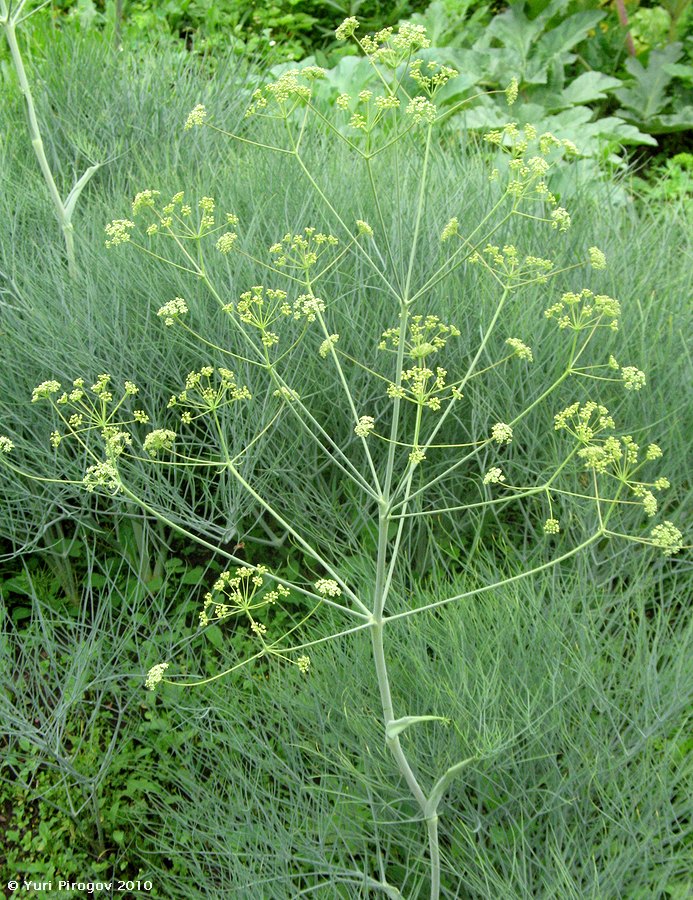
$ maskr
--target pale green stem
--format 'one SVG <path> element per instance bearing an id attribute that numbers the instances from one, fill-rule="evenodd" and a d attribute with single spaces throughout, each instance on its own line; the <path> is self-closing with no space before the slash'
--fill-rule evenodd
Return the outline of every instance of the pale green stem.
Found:
<path id="1" fill-rule="evenodd" d="M 13 63 L 17 74 L 20 90 L 25 100 L 31 142 L 50 195 L 64 237 L 69 273 L 74 278 L 77 273 L 74 246 L 74 229 L 55 182 L 46 154 L 40 131 L 32 94 L 16 35 L 15 22 L 10 18 L 3 24 Z"/>
<path id="2" fill-rule="evenodd" d="M 393 402 L 393 408 L 384 486 L 384 496 L 389 504 L 394 468 L 394 463 L 399 427 L 399 419 L 401 400 L 400 396 L 395 396 Z M 395 384 L 397 388 L 401 385 L 405 347 L 406 330 L 409 313 L 406 302 L 400 301 L 400 319 L 399 336 L 395 368 Z"/>
<path id="3" fill-rule="evenodd" d="M 333 205 L 313 177 L 307 167 L 298 153 L 295 153 L 296 158 L 303 172 L 321 199 L 343 229 L 355 242 L 355 246 L 363 257 L 368 263 L 375 274 L 381 279 L 386 289 L 399 299 L 399 296 L 379 267 L 374 261 L 368 252 L 356 241 L 354 236 Z"/>
<path id="4" fill-rule="evenodd" d="M 406 512 L 415 466 L 410 464 L 406 477 L 404 489 L 404 499 L 402 505 L 403 514 L 398 523 L 397 530 L 394 541 L 386 577 L 382 588 L 383 604 L 387 598 L 393 578 L 402 537 L 405 522 L 404 515 Z M 414 448 L 418 446 L 422 417 L 422 407 L 420 404 L 417 409 L 413 440 Z M 393 518 L 391 510 L 388 510 L 387 519 L 387 525 Z"/>
<path id="5" fill-rule="evenodd" d="M 408 267 L 403 296 L 403 301 L 408 304 L 410 301 L 410 291 L 414 264 L 418 247 L 418 242 L 425 200 L 427 184 L 428 167 L 430 159 L 430 155 L 432 132 L 432 126 L 428 125 L 419 193 Z"/>
<path id="6" fill-rule="evenodd" d="M 550 568 L 576 555 L 599 539 L 604 533 L 600 528 L 596 533 L 568 552 L 546 563 L 489 585 L 484 586 L 420 607 L 385 617 L 382 622 L 387 623 L 406 618 L 427 611 L 435 609 L 456 601 L 473 597 L 537 574 Z"/>
<path id="7" fill-rule="evenodd" d="M 120 488 L 125 496 L 130 498 L 135 503 L 159 521 L 181 535 L 189 539 L 238 566 L 247 566 L 248 562 L 216 546 L 212 543 L 186 529 L 149 505 L 129 489 L 121 482 Z M 318 600 L 351 616 L 371 620 L 370 612 L 364 607 L 365 612 L 360 612 L 324 597 L 319 596 L 279 577 L 267 572 L 267 577 L 294 590 L 303 595 Z"/>
<path id="8" fill-rule="evenodd" d="M 243 137 L 235 133 L 225 131 L 206 122 L 205 126 L 237 141 L 264 149 L 294 156 L 296 152 L 293 150 L 266 144 Z"/>
<path id="9" fill-rule="evenodd" d="M 465 375 L 459 384 L 460 391 L 472 375 L 475 365 L 483 352 L 502 310 L 509 291 L 507 286 L 476 354 L 469 366 Z M 460 466 L 477 452 L 477 448 L 422 487 L 410 495 L 409 499 L 414 498 L 445 477 Z M 430 447 L 456 402 L 455 398 L 453 397 L 434 428 L 422 449 L 426 452 Z M 397 503 L 397 508 L 401 507 L 405 501 Z M 566 372 L 563 377 L 568 377 Z M 552 388 L 558 385 L 559 381 Z M 400 336 L 400 345 L 402 341 Z"/>
<path id="10" fill-rule="evenodd" d="M 427 798 L 402 748 L 398 735 L 388 736 L 388 726 L 395 720 L 393 704 L 384 648 L 384 606 L 396 562 L 404 521 L 400 520 L 397 536 L 388 567 L 388 527 L 391 520 L 390 494 L 392 485 L 401 398 L 394 397 L 391 436 L 384 482 L 384 493 L 379 505 L 378 542 L 371 637 L 374 662 L 381 701 L 387 745 L 418 806 L 426 818 Z M 408 296 L 410 289 L 425 196 L 427 170 L 430 151 L 431 130 L 429 127 L 410 255 L 406 275 L 404 294 L 400 302 L 400 315 L 399 338 L 396 367 L 396 385 L 401 384 L 408 314 Z M 437 830 L 437 816 L 427 818 L 431 876 L 431 899 L 438 900 L 440 888 L 440 860 Z M 421 419 L 421 408 L 417 414 L 415 444 L 418 440 Z M 406 481 L 408 494 L 414 467 L 412 465 Z"/>
<path id="11" fill-rule="evenodd" d="M 397 271 L 396 263 L 382 209 L 379 196 L 379 192 L 375 182 L 370 160 L 366 160 L 366 166 L 372 193 L 375 203 L 379 221 L 385 244 L 388 257 L 394 274 L 397 281 L 397 289 L 401 291 L 401 286 L 399 283 L 399 274 Z"/>
<path id="12" fill-rule="evenodd" d="M 372 624 L 371 631 L 374 660 L 381 700 L 385 729 L 395 718 L 383 643 L 383 633 L 384 621 Z M 401 747 L 399 736 L 394 736 L 386 740 L 388 746 L 403 776 L 422 812 L 425 812 L 427 799 Z"/>
<path id="13" fill-rule="evenodd" d="M 408 318 L 409 296 L 423 210 L 430 152 L 432 130 L 430 125 L 427 132 L 426 145 L 419 192 L 410 254 L 405 281 L 404 293 L 400 299 L 400 323 L 395 378 L 395 384 L 398 388 L 401 384 L 405 347 L 406 331 Z M 399 424 L 401 398 L 396 396 L 393 403 L 393 412 L 390 433 L 390 438 L 384 487 L 384 496 L 389 504 L 394 467 L 394 461 Z"/>
<path id="14" fill-rule="evenodd" d="M 345 395 L 354 420 L 355 425 L 359 422 L 359 417 L 352 394 L 345 376 L 337 354 L 333 346 L 330 344 L 330 355 L 335 366 Z M 375 491 L 379 493 L 381 489 L 376 471 L 367 441 L 367 438 L 361 436 L 360 440 L 366 456 L 373 480 Z M 317 312 L 317 317 L 324 335 L 327 340 L 329 337 L 329 332 L 321 312 Z M 309 279 L 306 279 L 306 286 L 311 297 L 316 298 Z"/>
<path id="15" fill-rule="evenodd" d="M 269 513 L 272 517 L 285 531 L 293 536 L 300 546 L 340 584 L 344 592 L 361 611 L 365 615 L 370 616 L 370 611 L 345 583 L 338 573 L 333 568 L 309 542 L 298 532 L 275 510 L 273 506 L 260 495 L 240 473 L 231 460 L 224 435 L 216 414 L 214 418 L 227 468 L 248 494 L 264 509 Z"/>

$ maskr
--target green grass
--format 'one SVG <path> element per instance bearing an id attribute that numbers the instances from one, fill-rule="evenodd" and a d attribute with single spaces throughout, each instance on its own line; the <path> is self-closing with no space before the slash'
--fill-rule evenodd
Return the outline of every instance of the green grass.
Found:
<path id="1" fill-rule="evenodd" d="M 377 897 L 370 879 L 385 877 L 409 898 L 427 895 L 421 822 L 385 751 L 368 643 L 362 634 L 314 649 L 312 676 L 266 664 L 196 691 L 144 694 L 141 675 L 154 663 L 174 656 L 180 672 L 209 675 L 224 667 L 240 637 L 229 632 L 219 646 L 195 634 L 196 612 L 215 571 L 171 563 L 187 547 L 128 507 L 115 508 L 70 485 L 34 487 L 3 472 L 0 481 L 0 535 L 4 542 L 0 690 L 5 755 L 1 807 L 30 798 L 0 869 L 10 879 L 25 864 L 37 878 L 105 859 L 105 871 L 152 879 L 159 897 Z M 417 714 L 447 715 L 452 723 L 419 725 L 403 738 L 423 782 L 460 759 L 474 757 L 441 806 L 444 897 L 681 899 L 690 892 L 691 686 L 690 576 L 686 559 L 667 560 L 633 546 L 597 547 L 554 572 L 390 627 L 395 698 Z M 232 346 L 235 338 L 201 287 L 129 249 L 105 250 L 103 225 L 127 214 L 130 197 L 143 188 L 209 194 L 241 217 L 243 246 L 252 251 L 308 224 L 332 227 L 303 181 L 281 158 L 234 147 L 217 135 L 181 131 L 188 109 L 203 101 L 229 129 L 241 121 L 254 73 L 220 63 L 215 78 L 171 55 L 134 66 L 100 45 L 63 38 L 38 59 L 42 113 L 65 184 L 86 161 L 113 157 L 84 192 L 77 212 L 79 280 L 67 278 L 60 234 L 25 138 L 20 97 L 0 107 L 0 329 L 5 350 L 0 375 L 0 427 L 34 471 L 81 479 L 85 461 L 52 451 L 44 407 L 28 403 L 33 386 L 48 378 L 96 377 L 103 370 L 141 385 L 143 407 L 155 418 L 188 371 L 208 361 L 208 355 L 155 317 L 160 304 L 185 295 L 196 323 Z M 600 352 L 647 371 L 649 387 L 635 395 L 605 384 L 602 400 L 642 444 L 653 438 L 663 447 L 669 479 L 665 513 L 682 525 L 691 499 L 686 460 L 692 427 L 684 399 L 691 372 L 685 337 L 690 332 L 691 238 L 682 210 L 649 211 L 612 204 L 607 189 L 589 184 L 567 199 L 575 222 L 566 240 L 531 230 L 505 236 L 560 261 L 593 243 L 606 251 L 610 268 L 588 282 L 623 301 L 622 331 L 600 340 Z M 524 513 L 445 518 L 413 531 L 396 583 L 394 612 L 478 587 L 545 560 L 542 507 Z M 316 535 L 334 534 L 331 550 L 359 590 L 372 579 L 373 537 L 364 523 L 368 510 L 301 440 L 286 417 L 269 440 L 258 445 L 244 472 Z M 167 516 L 228 549 L 244 536 L 253 562 L 296 567 L 306 579 L 308 562 L 289 545 L 267 546 L 259 511 L 233 484 L 151 476 L 133 466 L 130 477 Z M 528 403 L 560 366 L 557 332 L 542 313 L 560 291 L 583 287 L 573 273 L 547 289 L 533 286 L 513 299 L 500 338 L 519 336 L 533 347 L 537 361 L 526 379 L 507 367 L 488 380 L 450 427 L 451 441 Z M 439 231 L 452 214 L 472 223 L 486 210 L 490 191 L 485 160 L 463 146 L 435 153 L 417 278 L 440 256 Z M 328 282 L 343 350 L 351 353 L 392 325 L 395 313 L 371 274 L 353 260 Z M 466 362 L 492 298 L 488 284 L 469 266 L 430 296 L 436 313 L 463 332 L 445 362 L 449 368 Z M 309 154 L 340 210 L 375 224 L 378 214 L 345 156 L 315 137 Z M 577 395 L 569 390 L 536 414 L 514 442 L 509 460 L 528 476 L 561 458 L 551 416 Z M 336 411 L 336 380 L 316 355 L 303 350 L 294 363 L 315 409 L 345 441 L 352 430 Z M 390 234 L 397 259 L 408 254 L 417 147 L 400 171 L 402 206 Z M 251 263 L 218 258 L 210 274 L 229 300 L 264 278 Z M 473 497 L 490 457 L 434 498 L 439 504 Z M 225 426 L 239 450 L 258 425 L 229 414 Z M 592 521 L 575 514 L 558 540 L 580 536 Z M 381 401 L 354 375 L 354 390 L 365 405 Z M 261 425 L 275 407 L 256 384 Z M 341 626 L 327 614 L 314 627 L 317 637 Z M 385 184 L 392 175 L 385 160 L 375 176 Z M 77 859 L 67 852 L 76 833 Z M 513 543 L 499 536 L 510 524 Z M 54 857 L 45 862 L 48 834 Z"/>

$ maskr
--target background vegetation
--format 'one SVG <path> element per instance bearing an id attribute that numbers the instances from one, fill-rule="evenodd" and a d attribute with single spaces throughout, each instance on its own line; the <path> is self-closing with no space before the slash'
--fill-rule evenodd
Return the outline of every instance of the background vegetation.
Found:
<path id="1" fill-rule="evenodd" d="M 331 644 L 313 657 L 316 678 L 267 664 L 186 695 L 169 688 L 154 696 L 143 690 L 143 672 L 173 652 L 191 673 L 215 673 L 244 638 L 230 630 L 194 635 L 199 602 L 220 564 L 132 511 L 118 514 L 76 488 L 34 487 L 3 472 L 0 481 L 0 722 L 0 813 L 2 877 L 149 878 L 158 897 L 367 897 L 368 864 L 376 856 L 409 897 L 424 896 L 420 839 L 381 745 L 376 698 L 359 641 Z M 441 690 L 456 728 L 415 732 L 417 758 L 430 758 L 432 772 L 471 746 L 492 755 L 493 765 L 475 765 L 446 799 L 444 860 L 451 896 L 682 899 L 691 894 L 691 677 L 690 562 L 623 547 L 616 560 L 600 551 L 541 579 L 449 611 L 445 630 L 433 615 L 402 628 L 398 689 L 426 704 Z M 183 133 L 185 112 L 203 101 L 232 129 L 242 118 L 251 92 L 271 68 L 310 54 L 332 67 L 324 102 L 361 77 L 357 63 L 335 48 L 330 34 L 343 16 L 357 11 L 325 4 L 125 3 L 119 35 L 114 34 L 115 6 L 84 1 L 52 4 L 29 21 L 24 39 L 51 162 L 65 190 L 87 164 L 104 163 L 79 201 L 78 279 L 68 278 L 58 229 L 26 135 L 23 104 L 6 54 L 1 56 L 0 153 L 0 415 L 3 429 L 38 469 L 51 470 L 55 461 L 41 407 L 27 403 L 33 386 L 46 378 L 109 371 L 119 380 L 137 375 L 154 409 L 164 404 L 181 374 L 205 362 L 181 334 L 162 333 L 155 310 L 182 288 L 169 268 L 105 251 L 103 228 L 142 187 L 209 192 L 242 216 L 251 234 L 281 233 L 312 221 L 317 207 L 274 157 L 234 150 L 205 132 Z M 615 415 L 622 407 L 639 431 L 656 422 L 680 521 L 690 507 L 690 410 L 683 403 L 690 377 L 692 167 L 684 142 L 690 138 L 691 37 L 689 4 L 628 8 L 637 57 L 630 57 L 613 8 L 584 2 L 501 6 L 440 2 L 396 10 L 429 25 L 435 44 L 466 72 L 465 91 L 507 82 L 498 65 L 512 58 L 521 79 L 520 119 L 538 119 L 590 151 L 574 179 L 559 186 L 574 219 L 572 239 L 601 246 L 609 257 L 608 288 L 625 306 L 619 352 L 648 373 L 649 388 L 633 396 L 604 396 Z M 158 484 L 159 503 L 170 513 L 204 515 L 210 539 L 289 574 L 304 562 L 241 495 L 211 493 L 201 478 L 191 490 L 174 481 Z M 514 548 L 500 542 L 470 570 L 463 565 L 466 547 L 482 532 L 489 546 L 500 525 L 491 517 L 451 530 L 413 561 L 422 602 L 503 566 L 528 566 L 541 524 L 518 518 Z M 466 120 L 450 120 L 444 150 L 433 159 L 433 202 L 473 218 L 484 205 L 488 161 L 476 136 L 502 113 L 499 106 L 479 103 Z M 478 303 L 482 286 L 464 271 L 440 309 L 462 328 L 461 346 L 479 332 Z M 548 328 L 528 303 L 517 303 L 507 323 L 508 333 L 530 334 L 548 371 L 553 363 Z M 354 332 L 374 334 L 390 323 L 364 296 L 357 267 L 337 289 L 354 293 Z M 271 489 L 280 491 L 294 440 L 288 428 L 272 453 L 253 462 Z M 259 279 L 250 262 L 230 269 L 218 263 L 231 295 Z M 339 486 L 316 478 L 296 502 L 337 501 Z M 669 151 L 635 177 L 627 147 Z M 339 178 L 348 162 L 333 151 L 326 161 L 345 206 L 353 187 Z M 358 10 L 369 28 L 390 23 L 393 8 L 364 3 Z M 534 452 L 551 458 L 550 422 L 536 419 Z M 373 538 L 355 522 L 353 566 Z M 521 388 L 501 376 L 493 386 L 498 398 Z M 322 390 L 324 375 L 306 360 L 306 380 Z M 352 683 L 350 695 L 335 696 L 335 685 Z"/>

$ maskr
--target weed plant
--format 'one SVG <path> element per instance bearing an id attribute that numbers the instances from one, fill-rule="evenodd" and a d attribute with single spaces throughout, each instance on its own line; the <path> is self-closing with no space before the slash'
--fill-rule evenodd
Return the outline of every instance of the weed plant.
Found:
<path id="1" fill-rule="evenodd" d="M 248 176 L 217 191 L 216 206 L 237 215 L 193 254 L 168 257 L 195 275 L 131 253 L 132 272 L 85 240 L 91 258 L 88 299 L 106 318 L 86 309 L 82 367 L 48 329 L 41 395 L 56 398 L 51 380 L 88 372 L 95 419 L 113 407 L 106 396 L 136 369 L 143 388 L 135 403 L 159 428 L 141 423 L 142 450 L 126 442 L 131 426 L 114 419 L 87 432 L 64 416 L 54 443 L 66 476 L 41 482 L 79 508 L 88 527 L 102 527 L 107 506 L 99 491 L 127 497 L 126 512 L 160 522 L 233 564 L 201 611 L 208 639 L 229 632 L 224 668 L 235 668 L 232 696 L 214 681 L 181 701 L 167 685 L 161 714 L 180 728 L 199 727 L 195 758 L 183 744 L 172 744 L 157 765 L 169 789 L 151 800 L 151 813 L 140 818 L 145 852 L 171 860 L 173 871 L 241 896 L 365 896 L 378 889 L 387 896 L 607 896 L 687 889 L 680 855 L 690 834 L 683 814 L 687 746 L 681 737 L 686 695 L 684 595 L 675 560 L 633 547 L 634 539 L 672 552 L 681 541 L 672 527 L 653 531 L 640 495 L 594 493 L 598 473 L 580 464 L 554 506 L 514 505 L 496 469 L 528 489 L 562 466 L 567 453 L 553 420 L 597 374 L 600 400 L 646 451 L 653 422 L 663 445 L 684 449 L 685 421 L 673 398 L 683 381 L 684 297 L 691 275 L 674 261 L 691 248 L 677 222 L 623 220 L 623 213 L 585 200 L 575 208 L 569 242 L 550 228 L 552 205 L 538 206 L 537 219 L 504 221 L 499 244 L 519 244 L 526 255 L 551 255 L 553 283 L 529 277 L 493 323 L 500 291 L 484 262 L 460 265 L 430 297 L 441 323 L 455 323 L 442 358 L 452 377 L 487 369 L 480 389 L 472 382 L 437 411 L 421 396 L 405 412 L 401 358 L 375 378 L 376 345 L 388 328 L 400 328 L 398 352 L 414 309 L 406 285 L 422 285 L 451 252 L 439 237 L 469 233 L 499 195 L 480 156 L 449 158 L 437 151 L 430 122 L 400 138 L 407 151 L 374 162 L 375 195 L 368 196 L 369 176 L 349 169 L 347 148 L 317 125 L 306 125 L 303 164 L 321 190 L 306 194 L 297 160 L 260 151 L 255 144 L 281 146 L 283 128 L 302 127 L 287 109 L 283 120 L 262 123 L 253 131 L 231 124 L 235 150 L 202 131 L 203 155 Z M 600 239 L 611 266 L 590 276 L 605 295 L 625 297 L 621 332 L 600 334 L 594 366 L 616 354 L 621 364 L 560 381 L 548 409 L 532 408 L 511 442 L 493 439 L 494 427 L 532 405 L 566 370 L 565 332 L 542 314 L 550 294 L 574 290 L 574 259 Z M 287 271 L 260 251 L 288 232 L 299 257 L 314 225 L 351 248 L 319 283 L 326 310 L 311 293 L 290 311 L 278 350 L 265 322 L 256 341 L 240 293 L 271 275 L 274 286 Z M 47 430 L 36 405 L 26 410 L 16 386 L 4 457 L 11 489 L 56 465 L 34 445 Z M 230 355 L 236 377 L 221 374 L 227 401 L 191 427 L 161 410 L 174 390 L 182 405 L 180 375 Z M 229 540 L 259 535 L 274 545 L 290 537 L 299 571 L 270 573 L 229 550 Z M 181 186 L 181 170 L 159 166 L 161 196 L 146 192 L 134 203 L 139 215 L 162 209 Z M 401 489 L 398 509 L 417 515 L 392 520 L 394 495 L 359 492 L 374 474 Z M 526 359 L 502 361 L 507 338 L 531 342 L 536 370 L 525 374 Z M 134 287 L 118 314 L 142 346 L 122 342 L 110 306 L 121 301 L 126 277 Z M 620 547 L 606 540 L 615 503 L 627 497 Z M 268 593 L 280 601 L 286 589 L 289 619 L 265 618 Z M 633 250 L 657 240 L 672 247 L 651 264 Z M 170 648 L 161 657 L 174 660 L 184 680 L 193 669 L 189 655 Z M 153 218 L 164 234 L 131 238 L 156 254 L 168 226 Z M 32 284 L 31 297 L 44 299 L 46 329 L 56 302 Z M 445 447 L 429 448 L 430 435 L 443 415 Z M 151 164 L 166 150 L 141 154 L 141 174 L 151 179 Z M 324 314 L 340 341 L 313 335 Z M 673 483 L 684 458 L 669 451 L 666 472 Z M 235 591 L 249 568 L 258 595 Z M 458 467 L 461 444 L 474 444 L 469 469 Z M 349 628 L 373 633 L 372 651 L 359 633 L 329 640 Z M 261 349 L 292 352 L 287 368 Z M 197 349 L 189 324 L 217 348 Z M 229 622 L 234 601 L 250 629 Z M 242 413 L 245 383 L 252 386 L 251 414 Z M 147 321 L 157 309 L 179 329 Z M 387 701 L 391 685 L 403 714 L 396 718 Z M 648 386 L 643 386 L 634 366 L 648 361 Z M 204 177 L 197 193 L 185 174 L 186 193 L 207 197 Z M 132 233 L 123 225 L 110 229 L 110 239 Z M 257 667 L 241 668 L 249 645 Z M 402 96 L 396 69 L 389 96 Z M 411 354 L 414 368 L 434 350 Z M 171 789 L 189 808 L 166 801 Z M 288 103 L 307 98 L 291 86 Z M 359 407 L 345 416 L 344 396 Z M 375 659 L 379 692 L 368 670 Z M 303 256 L 297 277 L 312 269 Z M 416 506 L 427 482 L 426 506 Z M 393 757 L 403 779 L 392 778 Z"/>

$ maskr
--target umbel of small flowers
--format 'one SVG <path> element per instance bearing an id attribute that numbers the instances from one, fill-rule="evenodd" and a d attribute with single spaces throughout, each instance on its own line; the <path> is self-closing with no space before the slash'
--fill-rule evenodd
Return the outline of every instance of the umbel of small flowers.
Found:
<path id="1" fill-rule="evenodd" d="M 139 221 L 144 220 L 142 226 L 148 241 L 136 244 L 141 251 L 157 256 L 151 249 L 152 240 L 158 237 L 174 241 L 183 252 L 191 241 L 198 241 L 210 235 L 217 237 L 216 246 L 221 253 L 229 253 L 238 237 L 233 229 L 238 223 L 237 215 L 229 212 L 219 215 L 214 197 L 204 196 L 196 200 L 186 200 L 184 191 L 179 191 L 167 201 L 163 201 L 158 190 L 146 189 L 137 193 L 131 204 L 131 218 L 114 220 L 105 226 L 106 246 L 110 248 L 133 242 L 133 233 Z"/>
<path id="2" fill-rule="evenodd" d="M 287 598 L 291 591 L 285 586 L 277 581 L 271 589 L 267 584 L 269 572 L 266 566 L 241 566 L 235 569 L 223 571 L 205 597 L 199 619 L 200 628 L 204 629 L 214 623 L 223 623 L 233 619 L 239 620 L 247 626 L 249 636 L 258 646 L 258 650 L 250 659 L 257 659 L 263 656 L 273 656 L 293 664 L 305 675 L 310 671 L 311 661 L 306 653 L 297 653 L 281 646 L 282 638 L 270 640 L 268 632 L 269 626 L 267 615 L 268 610 Z M 164 673 L 170 666 L 169 661 L 151 667 L 144 684 L 151 691 L 162 681 Z"/>
<path id="3" fill-rule="evenodd" d="M 276 580 L 273 588 L 268 586 L 269 570 L 264 566 L 245 566 L 222 572 L 204 598 L 203 606 L 199 616 L 199 627 L 204 630 L 211 624 L 228 622 L 233 619 L 246 623 L 250 639 L 257 643 L 259 649 L 250 659 L 255 659 L 265 656 L 272 656 L 296 665 L 301 673 L 306 674 L 310 671 L 311 661 L 309 656 L 281 646 L 283 636 L 276 640 L 270 640 L 268 632 L 270 625 L 266 612 L 290 596 L 290 589 Z M 171 663 L 165 662 L 154 665 L 148 672 L 144 686 L 153 691 L 161 681 Z M 341 596 L 341 589 L 335 580 L 321 579 L 315 585 L 316 596 L 335 597 Z"/>

